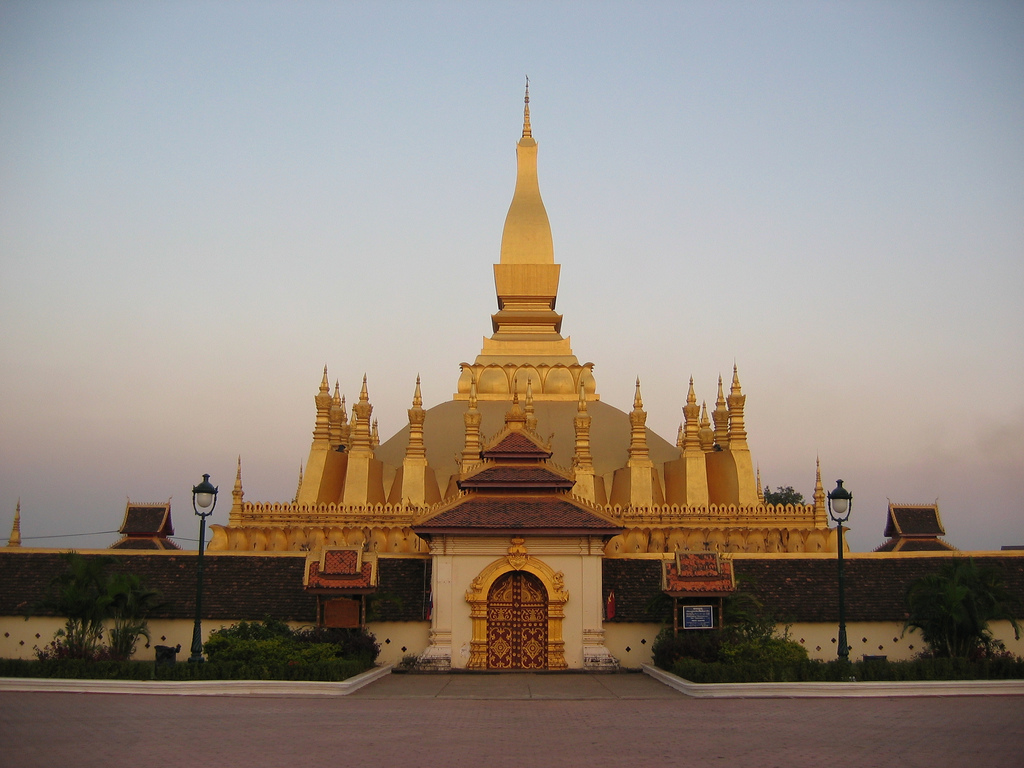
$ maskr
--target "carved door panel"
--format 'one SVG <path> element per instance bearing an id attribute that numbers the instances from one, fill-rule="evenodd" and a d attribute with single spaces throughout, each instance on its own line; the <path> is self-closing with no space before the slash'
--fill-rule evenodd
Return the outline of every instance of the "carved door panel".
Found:
<path id="1" fill-rule="evenodd" d="M 548 600 L 545 588 L 538 578 L 528 573 L 513 571 L 499 578 L 492 586 L 488 594 L 487 615 L 487 647 L 488 669 L 543 669 L 547 667 Z"/>

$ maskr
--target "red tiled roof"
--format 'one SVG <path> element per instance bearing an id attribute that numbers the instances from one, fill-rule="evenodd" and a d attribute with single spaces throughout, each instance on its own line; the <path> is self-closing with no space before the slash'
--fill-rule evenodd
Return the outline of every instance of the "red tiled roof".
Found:
<path id="1" fill-rule="evenodd" d="M 203 617 L 212 620 L 262 619 L 268 616 L 281 621 L 316 622 L 316 595 L 303 591 L 303 576 L 306 559 L 301 556 L 257 556 L 208 553 L 204 556 Z M 110 550 L 107 556 L 111 558 L 110 573 L 133 573 L 143 580 L 148 588 L 159 592 L 163 603 L 150 613 L 150 618 L 193 619 L 195 614 L 197 552 L 173 553 Z M 33 552 L 29 549 L 7 552 L 0 550 L 0 615 L 18 615 L 42 600 L 49 591 L 51 581 L 66 570 L 67 564 L 59 552 Z M 43 609 L 39 615 L 53 615 Z"/>
<path id="2" fill-rule="evenodd" d="M 914 537 L 910 538 L 894 537 L 874 550 L 875 552 L 946 551 L 952 551 L 957 548 L 936 537 Z"/>
<path id="3" fill-rule="evenodd" d="M 837 560 L 817 558 L 735 558 L 732 563 L 740 589 L 751 593 L 782 622 L 838 622 Z M 924 556 L 904 557 L 895 554 L 887 557 L 850 558 L 845 561 L 846 621 L 902 621 L 906 619 L 905 593 L 909 584 L 920 577 L 937 572 L 942 564 L 949 561 L 949 556 Z M 660 621 L 671 617 L 665 604 L 656 600 L 661 592 L 661 561 L 652 559 L 605 558 L 603 562 L 603 598 L 614 590 L 616 602 L 614 622 Z M 1024 595 L 1024 557 L 992 556 L 975 559 L 999 568 L 1009 594 Z"/>
<path id="4" fill-rule="evenodd" d="M 365 591 L 373 588 L 372 580 L 373 562 L 364 563 L 361 572 L 357 574 L 321 574 L 318 561 L 313 560 L 309 563 L 308 578 L 305 586 L 306 590 L 328 590 L 341 592 L 350 591 Z"/>
<path id="5" fill-rule="evenodd" d="M 207 552 L 204 561 L 203 618 L 215 620 L 261 620 L 269 618 L 313 624 L 317 620 L 316 595 L 303 589 L 306 558 L 300 555 L 222 554 Z M 162 603 L 149 614 L 151 619 L 194 619 L 195 611 L 197 553 L 122 552 L 109 553 L 111 573 L 132 573 L 143 579 L 147 587 L 159 591 Z M 427 617 L 431 576 L 431 560 L 423 557 L 377 557 L 377 595 L 391 598 L 373 606 L 377 621 L 421 621 Z M 67 564 L 60 553 L 0 548 L 0 616 L 19 616 L 43 600 L 53 579 L 66 570 Z M 52 616 L 52 611 L 40 608 L 37 615 Z"/>
<path id="6" fill-rule="evenodd" d="M 508 434 L 496 444 L 485 449 L 482 453 L 483 458 L 497 458 L 508 457 L 527 458 L 531 457 L 542 458 L 549 458 L 551 453 L 522 432 L 513 431 Z"/>
<path id="7" fill-rule="evenodd" d="M 504 465 L 486 467 L 481 470 L 458 482 L 459 488 L 468 489 L 482 487 L 526 487 L 559 488 L 570 489 L 575 482 L 543 466 L 512 466 Z"/>
<path id="8" fill-rule="evenodd" d="M 678 552 L 675 561 L 664 561 L 663 582 L 663 590 L 673 596 L 688 595 L 719 594 L 735 591 L 732 562 L 720 559 L 716 553 L 702 553 Z"/>
<path id="9" fill-rule="evenodd" d="M 174 534 L 170 519 L 170 503 L 148 504 L 133 504 L 129 503 L 126 508 L 125 517 L 119 532 L 124 535 L 163 535 L 168 536 Z"/>
<path id="10" fill-rule="evenodd" d="M 327 550 L 324 554 L 324 559 L 323 574 L 332 576 L 343 575 L 354 575 L 360 573 L 360 561 L 359 552 L 351 549 L 345 550 Z"/>
<path id="11" fill-rule="evenodd" d="M 327 549 L 320 553 L 320 558 L 313 557 L 308 562 L 308 568 L 305 586 L 307 590 L 328 590 L 332 592 L 365 592 L 373 589 L 376 585 L 376 559 L 364 560 L 360 550 L 346 548 Z"/>
<path id="12" fill-rule="evenodd" d="M 126 536 L 109 547 L 110 549 L 131 550 L 181 550 L 180 546 L 169 539 L 162 536 Z"/>
<path id="13" fill-rule="evenodd" d="M 613 532 L 622 528 L 562 498 L 547 496 L 517 496 L 499 498 L 471 497 L 415 526 L 414 531 L 430 532 L 455 529 L 522 529 L 555 530 L 579 529 Z"/>
<path id="14" fill-rule="evenodd" d="M 884 533 L 885 537 L 892 537 L 897 535 L 910 536 L 937 536 L 944 535 L 945 531 L 939 519 L 937 506 L 933 505 L 910 506 L 890 505 L 886 527 Z"/>

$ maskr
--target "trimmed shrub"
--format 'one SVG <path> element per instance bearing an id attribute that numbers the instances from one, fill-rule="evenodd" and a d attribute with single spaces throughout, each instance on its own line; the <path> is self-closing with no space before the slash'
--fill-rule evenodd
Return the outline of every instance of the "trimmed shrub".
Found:
<path id="1" fill-rule="evenodd" d="M 331 659 L 298 664 L 254 664 L 239 662 L 205 663 L 201 664 L 181 663 L 171 666 L 156 667 L 152 662 L 114 661 L 95 662 L 73 659 L 57 661 L 42 661 L 19 659 L 0 659 L 0 677 L 85 679 L 156 680 L 280 680 L 303 681 L 342 681 L 373 667 L 360 659 Z"/>
<path id="2" fill-rule="evenodd" d="M 847 662 L 836 660 L 827 662 L 804 659 L 793 663 L 774 661 L 724 663 L 720 662 L 705 663 L 695 659 L 681 658 L 667 670 L 678 676 L 696 683 L 808 682 L 888 681 L 1019 679 L 1024 679 L 1024 658 L 1004 658 L 980 661 L 953 658 L 921 659 L 900 662 L 874 661 Z"/>

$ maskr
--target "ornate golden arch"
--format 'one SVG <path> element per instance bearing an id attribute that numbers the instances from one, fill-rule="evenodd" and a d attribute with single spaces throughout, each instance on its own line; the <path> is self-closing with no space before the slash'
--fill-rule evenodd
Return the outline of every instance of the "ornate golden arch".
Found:
<path id="1" fill-rule="evenodd" d="M 472 582 L 466 593 L 466 599 L 471 608 L 472 634 L 468 669 L 487 669 L 487 599 L 491 587 L 498 578 L 512 571 L 523 571 L 532 574 L 542 582 L 548 594 L 548 631 L 547 650 L 548 670 L 566 669 L 562 628 L 564 616 L 564 606 L 570 595 L 564 587 L 562 571 L 556 572 L 544 562 L 528 554 L 522 538 L 517 537 L 512 539 L 507 556 L 498 559 L 486 566 Z"/>

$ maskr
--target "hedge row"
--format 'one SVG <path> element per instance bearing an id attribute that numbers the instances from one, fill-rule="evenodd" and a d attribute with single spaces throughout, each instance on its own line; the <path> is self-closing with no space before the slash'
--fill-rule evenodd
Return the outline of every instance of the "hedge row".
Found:
<path id="1" fill-rule="evenodd" d="M 939 658 L 897 662 L 875 661 L 842 662 L 837 660 L 828 662 L 808 660 L 795 664 L 701 662 L 694 659 L 678 659 L 668 671 L 677 676 L 695 683 L 813 682 L 874 681 L 973 680 L 1000 679 L 1024 679 L 1024 659 L 1001 658 L 977 661 L 949 658 Z"/>
<path id="2" fill-rule="evenodd" d="M 153 662 L 64 660 L 41 661 L 20 659 L 0 659 L 0 677 L 120 680 L 248 680 L 339 681 L 347 679 L 372 668 L 373 662 L 365 659 L 336 659 L 300 664 L 270 664 L 229 662 L 181 663 L 157 666 Z"/>

